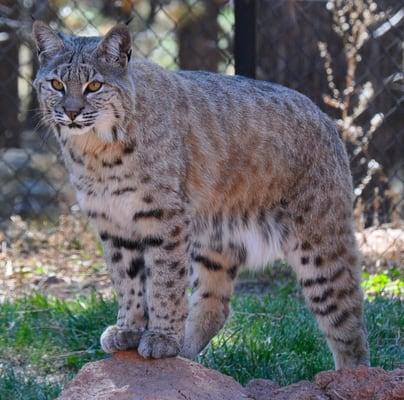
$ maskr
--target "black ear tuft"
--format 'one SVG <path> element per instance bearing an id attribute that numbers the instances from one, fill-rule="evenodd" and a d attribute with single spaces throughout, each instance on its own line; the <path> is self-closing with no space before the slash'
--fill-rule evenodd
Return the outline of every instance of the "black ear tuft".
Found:
<path id="1" fill-rule="evenodd" d="M 102 62 L 112 65 L 116 66 L 125 67 L 130 59 L 131 51 L 131 36 L 129 31 L 127 27 L 123 24 L 119 24 L 112 28 L 101 41 L 97 48 L 97 57 L 99 57 Z"/>
<path id="2" fill-rule="evenodd" d="M 134 15 L 128 19 L 125 23 L 126 27 L 127 26 L 131 23 L 134 18 Z"/>

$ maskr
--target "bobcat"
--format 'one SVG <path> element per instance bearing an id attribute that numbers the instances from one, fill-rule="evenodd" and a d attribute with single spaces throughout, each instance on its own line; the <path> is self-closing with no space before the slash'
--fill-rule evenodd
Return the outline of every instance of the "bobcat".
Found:
<path id="1" fill-rule="evenodd" d="M 362 318 L 363 297 L 359 283 L 358 259 L 352 220 L 352 184 L 346 152 L 333 123 L 305 96 L 279 85 L 235 76 L 224 76 L 205 72 L 167 71 L 152 63 L 139 59 L 131 60 L 131 37 L 126 25 L 116 25 L 103 37 L 77 37 L 55 32 L 42 22 L 34 22 L 33 33 L 41 66 L 34 82 L 45 121 L 52 127 L 59 142 L 81 210 L 89 217 L 99 234 L 119 304 L 117 323 L 107 328 L 101 336 L 101 345 L 105 353 L 134 348 L 146 359 L 181 355 L 192 359 L 204 348 L 223 325 L 229 313 L 229 301 L 239 269 L 261 267 L 282 256 L 295 270 L 309 308 L 315 315 L 333 353 L 336 368 L 352 367 L 369 362 L 366 332 Z M 188 281 L 193 290 L 188 300 Z"/>

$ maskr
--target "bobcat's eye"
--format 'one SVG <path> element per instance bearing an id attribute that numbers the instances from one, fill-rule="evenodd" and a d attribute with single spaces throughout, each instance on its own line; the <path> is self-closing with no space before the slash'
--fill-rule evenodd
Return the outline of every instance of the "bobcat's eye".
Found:
<path id="1" fill-rule="evenodd" d="M 58 91 L 64 91 L 64 86 L 62 82 L 56 79 L 52 79 L 54 80 L 51 80 L 51 84 L 54 89 Z"/>
<path id="2" fill-rule="evenodd" d="M 102 86 L 102 83 L 98 81 L 93 81 L 89 83 L 86 88 L 86 91 L 91 92 L 95 92 L 99 90 Z"/>

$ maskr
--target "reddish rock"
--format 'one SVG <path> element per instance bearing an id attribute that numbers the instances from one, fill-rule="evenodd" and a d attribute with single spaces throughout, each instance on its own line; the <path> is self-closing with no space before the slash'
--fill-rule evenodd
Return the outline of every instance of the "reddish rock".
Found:
<path id="1" fill-rule="evenodd" d="M 315 382 L 324 392 L 330 400 L 388 400 L 404 400 L 404 369 L 399 369 L 392 371 L 386 371 L 380 368 L 376 368 L 358 367 L 360 368 L 335 371 L 323 372 L 316 375 Z"/>
<path id="2" fill-rule="evenodd" d="M 246 385 L 247 394 L 255 400 L 329 400 L 322 392 L 320 389 L 310 382 L 304 381 L 281 388 L 275 383 L 269 380 L 257 379 L 249 382 L 247 386 Z"/>
<path id="3" fill-rule="evenodd" d="M 86 364 L 60 395 L 59 400 L 252 400 L 404 400 L 404 368 L 388 371 L 378 368 L 362 368 L 323 372 L 316 375 L 314 383 L 303 381 L 283 388 L 270 380 L 260 379 L 251 380 L 245 389 L 233 379 L 216 371 L 210 370 L 194 362 L 181 358 L 171 358 L 159 360 L 145 360 L 135 352 L 119 352 L 111 358 Z"/>
<path id="4" fill-rule="evenodd" d="M 170 358 L 159 360 L 146 360 L 142 358 L 135 352 L 121 352 L 116 354 L 111 358 L 86 364 L 62 392 L 58 400 L 183 400 L 248 400 L 245 389 L 233 379 L 217 372 L 206 368 L 194 362 L 181 358 Z"/>
<path id="5" fill-rule="evenodd" d="M 278 384 L 270 380 L 266 379 L 254 379 L 249 381 L 245 388 L 249 396 L 256 400 L 261 400 L 268 399 L 268 396 L 272 394 L 276 390 L 280 388 Z"/>
<path id="6" fill-rule="evenodd" d="M 272 381 L 262 379 L 250 381 L 246 388 L 248 395 L 255 400 L 404 400 L 404 369 L 397 369 L 393 371 L 385 371 L 380 368 L 372 368 L 360 367 L 356 369 L 350 369 L 339 371 L 330 371 L 317 374 L 315 378 L 315 383 L 304 381 L 281 388 Z"/>

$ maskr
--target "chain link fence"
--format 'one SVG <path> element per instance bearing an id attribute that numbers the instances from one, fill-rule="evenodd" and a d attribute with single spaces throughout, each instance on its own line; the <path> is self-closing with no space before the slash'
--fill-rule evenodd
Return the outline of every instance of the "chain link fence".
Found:
<path id="1" fill-rule="evenodd" d="M 356 196 L 355 213 L 360 243 L 369 263 L 377 262 L 402 267 L 404 263 L 404 127 L 403 119 L 404 79 L 404 8 L 401 0 L 340 0 L 320 1 L 298 0 L 235 0 L 236 4 L 226 0 L 83 0 L 0 0 L 0 241 L 2 248 L 0 259 L 4 266 L 1 273 L 11 277 L 34 273 L 24 271 L 31 263 L 40 273 L 52 271 L 50 265 L 67 263 L 66 258 L 83 257 L 85 224 L 63 216 L 77 213 L 74 196 L 53 137 L 40 122 L 37 102 L 31 83 L 38 67 L 30 36 L 33 19 L 43 20 L 54 28 L 84 35 L 104 34 L 114 23 L 129 21 L 133 34 L 134 55 L 148 58 L 169 69 L 199 69 L 234 74 L 234 59 L 243 62 L 244 70 L 258 79 L 266 79 L 297 89 L 308 96 L 337 121 L 350 156 Z M 60 248 L 50 258 L 38 255 L 53 240 Z M 242 37 L 234 46 L 234 30 L 235 22 Z M 96 250 L 87 260 L 101 260 Z M 87 274 L 85 260 L 82 268 L 74 272 Z M 248 13 L 235 10 L 240 4 Z M 14 249 L 18 257 L 11 263 Z M 62 216 L 57 226 L 48 221 L 56 221 Z M 239 52 L 234 58 L 234 48 Z"/>
<path id="2" fill-rule="evenodd" d="M 33 2 L 0 0 L 0 22 L 3 38 L 0 42 L 0 89 L 3 95 L 0 100 L 0 194 L 3 205 L 0 211 L 0 218 L 5 221 L 12 215 L 54 217 L 63 212 L 67 212 L 74 202 L 74 196 L 67 182 L 65 172 L 58 159 L 58 152 L 52 136 L 40 123 L 37 101 L 31 83 L 38 67 L 30 37 L 32 18 L 45 21 L 55 28 L 82 35 L 93 35 L 104 34 L 117 22 L 127 21 L 131 18 L 130 26 L 133 31 L 133 49 L 136 56 L 148 58 L 168 68 L 201 69 L 233 73 L 233 58 L 231 53 L 233 24 L 233 11 L 231 6 L 224 1 L 134 1 L 37 1 Z"/>
<path id="3" fill-rule="evenodd" d="M 349 153 L 355 193 L 355 214 L 358 237 L 365 260 L 370 265 L 386 265 L 404 267 L 404 62 L 404 5 L 402 0 L 344 0 L 322 1 L 290 1 L 274 0 L 270 2 L 260 1 L 256 2 L 256 77 L 281 83 L 305 94 L 336 120 Z"/>

